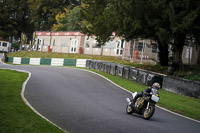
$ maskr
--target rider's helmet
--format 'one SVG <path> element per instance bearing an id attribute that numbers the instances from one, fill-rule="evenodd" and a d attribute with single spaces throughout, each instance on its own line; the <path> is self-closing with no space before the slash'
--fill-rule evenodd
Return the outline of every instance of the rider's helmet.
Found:
<path id="1" fill-rule="evenodd" d="M 160 88 L 160 84 L 156 82 L 152 85 L 152 88 L 159 90 Z"/>

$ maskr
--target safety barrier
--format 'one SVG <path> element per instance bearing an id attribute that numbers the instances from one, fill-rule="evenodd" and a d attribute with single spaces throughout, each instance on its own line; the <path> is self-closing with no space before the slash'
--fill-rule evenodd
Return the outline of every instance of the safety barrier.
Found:
<path id="1" fill-rule="evenodd" d="M 119 76 L 119 77 L 128 79 L 145 85 L 150 86 L 154 83 L 157 82 L 161 85 L 162 89 L 179 94 L 187 96 L 194 97 L 200 99 L 200 83 L 179 79 L 171 77 L 165 75 L 147 71 L 140 69 L 132 67 L 130 67 L 119 64 L 108 62 L 99 61 L 93 60 L 87 60 L 86 63 L 86 67 L 90 69 L 94 69 L 100 71 L 105 72 L 112 75 Z"/>
<path id="2" fill-rule="evenodd" d="M 37 65 L 44 65 L 59 66 L 71 66 L 82 67 L 86 67 L 86 61 L 88 60 L 84 59 L 69 59 L 53 58 L 29 58 L 13 57 L 7 57 L 8 64 L 9 63 L 18 64 L 22 64 Z"/>

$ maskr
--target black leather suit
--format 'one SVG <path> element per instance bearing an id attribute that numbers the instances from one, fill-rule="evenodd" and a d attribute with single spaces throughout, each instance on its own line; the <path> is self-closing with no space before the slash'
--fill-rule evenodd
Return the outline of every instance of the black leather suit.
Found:
<path id="1" fill-rule="evenodd" d="M 136 95 L 135 98 L 134 98 L 132 103 L 135 103 L 136 99 L 143 96 L 143 94 L 149 94 L 152 90 L 151 91 L 152 87 L 149 87 L 147 88 Z"/>

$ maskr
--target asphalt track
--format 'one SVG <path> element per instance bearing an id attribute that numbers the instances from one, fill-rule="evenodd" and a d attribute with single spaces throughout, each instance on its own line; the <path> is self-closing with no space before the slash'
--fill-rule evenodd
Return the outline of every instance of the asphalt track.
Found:
<path id="1" fill-rule="evenodd" d="M 77 69 L 58 67 L 39 66 L 7 65 L 0 63 L 0 68 L 7 68 L 25 70 L 33 73 L 27 84 L 24 96 L 29 102 L 39 113 L 63 129 L 71 133 L 200 133 L 200 123 L 178 116 L 158 108 L 157 107 L 153 117 L 149 120 L 145 120 L 140 116 L 135 114 L 131 115 L 126 114 L 125 110 L 126 104 L 126 97 L 131 97 L 130 93 L 123 90 L 101 77 L 89 72 Z"/>

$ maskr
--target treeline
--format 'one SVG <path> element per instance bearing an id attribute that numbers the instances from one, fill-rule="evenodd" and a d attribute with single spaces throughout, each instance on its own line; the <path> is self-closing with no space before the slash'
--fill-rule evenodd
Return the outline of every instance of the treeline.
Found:
<path id="1" fill-rule="evenodd" d="M 7 39 L 10 37 L 17 39 L 21 38 L 21 33 L 26 34 L 27 38 L 31 39 L 33 35 L 33 32 L 37 30 L 40 31 L 40 30 L 45 31 L 49 31 L 53 30 L 53 25 L 58 23 L 57 22 L 56 16 L 63 13 L 67 10 L 73 10 L 74 7 L 80 5 L 80 1 L 78 0 L 16 0 L 0 0 L 0 37 Z"/>
<path id="2" fill-rule="evenodd" d="M 128 41 L 138 38 L 147 38 L 152 39 L 158 42 L 160 64 L 164 66 L 168 65 L 168 45 L 170 44 L 173 46 L 174 60 L 177 65 L 182 64 L 181 56 L 184 44 L 200 44 L 200 0 L 80 0 L 17 0 L 19 1 L 11 0 L 0 0 L 0 37 L 6 38 L 11 37 L 20 38 L 22 32 L 31 39 L 32 33 L 37 30 L 48 31 L 73 31 L 78 30 L 89 35 L 96 35 L 99 44 L 103 44 L 112 38 L 112 34 L 114 31 L 116 35 L 121 37 Z"/>

